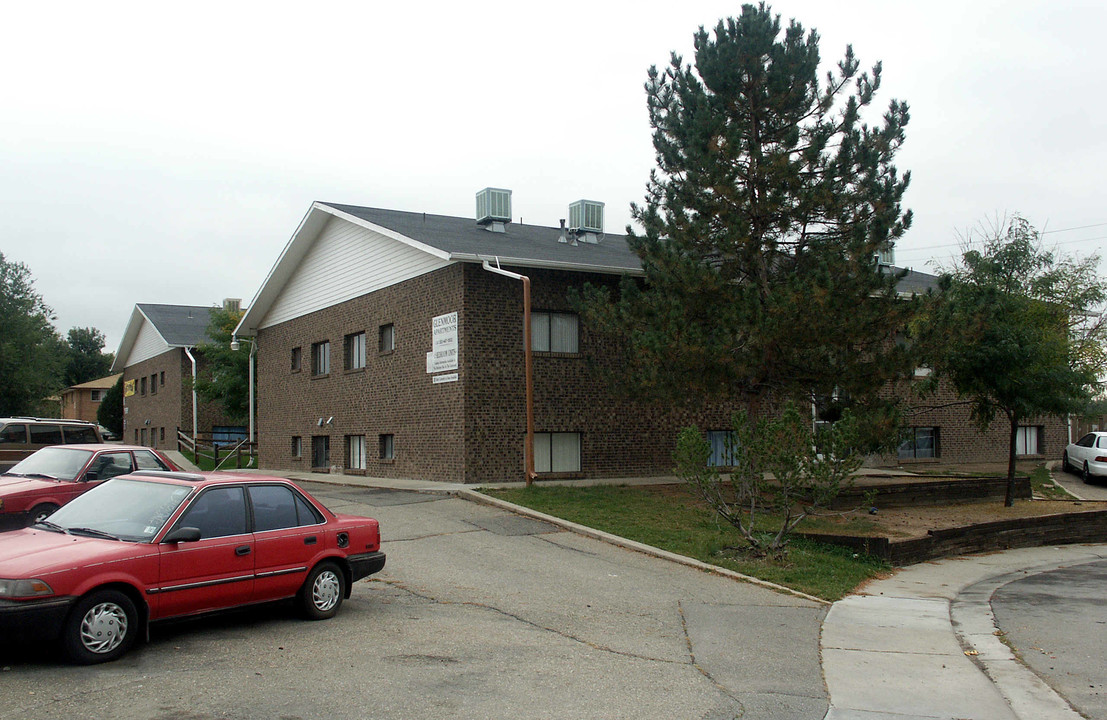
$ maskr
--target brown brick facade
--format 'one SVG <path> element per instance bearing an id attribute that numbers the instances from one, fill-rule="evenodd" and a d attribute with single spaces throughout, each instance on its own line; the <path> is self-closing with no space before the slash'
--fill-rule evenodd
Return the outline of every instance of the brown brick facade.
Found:
<path id="1" fill-rule="evenodd" d="M 192 371 L 191 362 L 181 348 L 173 348 L 155 357 L 124 368 L 124 383 L 135 381 L 135 394 L 124 398 L 124 430 L 122 438 L 123 442 L 165 449 L 177 449 L 177 430 L 192 435 L 192 395 L 190 383 Z M 216 404 L 200 402 L 197 418 L 197 429 L 200 434 L 211 433 L 213 426 L 231 424 Z"/>

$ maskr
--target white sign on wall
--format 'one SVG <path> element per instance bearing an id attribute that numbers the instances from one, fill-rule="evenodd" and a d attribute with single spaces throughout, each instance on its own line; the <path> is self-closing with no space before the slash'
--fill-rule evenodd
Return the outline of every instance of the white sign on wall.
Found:
<path id="1" fill-rule="evenodd" d="M 433 373 L 445 372 L 459 369 L 458 313 L 454 312 L 432 318 L 432 349 L 427 356 L 427 373 Z"/>

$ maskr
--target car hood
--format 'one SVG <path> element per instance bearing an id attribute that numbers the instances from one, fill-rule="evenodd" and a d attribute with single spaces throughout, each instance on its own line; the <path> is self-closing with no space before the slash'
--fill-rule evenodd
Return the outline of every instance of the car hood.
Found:
<path id="1" fill-rule="evenodd" d="M 150 550 L 150 545 L 64 534 L 31 528 L 26 528 L 0 534 L 0 578 L 40 577 L 67 570 L 110 562 L 124 558 L 145 554 Z"/>
<path id="2" fill-rule="evenodd" d="M 61 481 L 50 480 L 39 478 L 31 478 L 5 475 L 0 477 L 0 497 L 9 496 L 15 494 L 52 488 L 56 488 Z"/>

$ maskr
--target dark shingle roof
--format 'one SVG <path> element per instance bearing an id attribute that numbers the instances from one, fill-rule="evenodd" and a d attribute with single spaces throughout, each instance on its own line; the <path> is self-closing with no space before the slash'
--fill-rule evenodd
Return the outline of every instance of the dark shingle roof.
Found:
<path id="1" fill-rule="evenodd" d="M 492 232 L 477 224 L 474 219 L 327 203 L 319 203 L 401 234 L 411 239 L 450 254 L 527 259 L 537 264 L 570 265 L 632 271 L 640 269 L 640 262 L 627 245 L 625 235 L 608 233 L 602 236 L 599 244 L 579 242 L 576 246 L 558 241 L 562 231 L 558 228 L 509 223 L 504 233 Z"/>
<path id="2" fill-rule="evenodd" d="M 153 304 L 138 304 L 137 306 L 143 314 L 153 325 L 169 346 L 177 347 L 182 346 L 193 347 L 202 342 L 208 341 L 207 330 L 211 317 L 209 307 Z"/>

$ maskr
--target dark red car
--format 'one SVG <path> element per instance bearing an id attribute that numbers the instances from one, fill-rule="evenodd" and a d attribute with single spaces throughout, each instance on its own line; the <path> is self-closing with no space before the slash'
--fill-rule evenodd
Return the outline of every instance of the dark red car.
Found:
<path id="1" fill-rule="evenodd" d="M 0 476 L 0 529 L 26 526 L 45 518 L 58 508 L 104 481 L 116 476 L 139 470 L 181 470 L 161 452 L 146 447 L 104 444 L 76 444 L 45 447 L 27 457 Z"/>
<path id="2" fill-rule="evenodd" d="M 0 638 L 27 634 L 38 639 L 60 638 L 63 650 L 75 662 L 86 664 L 115 660 L 129 649 L 150 622 L 293 597 L 309 620 L 333 617 L 356 581 L 381 570 L 385 563 L 376 519 L 333 514 L 291 481 L 275 477 L 142 471 L 111 479 L 84 494 L 34 526 L 0 534 Z"/>

